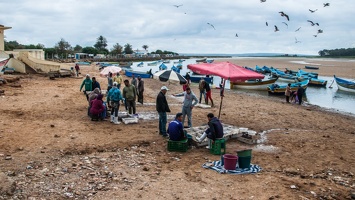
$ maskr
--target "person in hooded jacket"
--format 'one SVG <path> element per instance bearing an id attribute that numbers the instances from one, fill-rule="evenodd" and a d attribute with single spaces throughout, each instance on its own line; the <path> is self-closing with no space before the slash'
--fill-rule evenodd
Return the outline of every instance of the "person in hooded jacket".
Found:
<path id="1" fill-rule="evenodd" d="M 221 123 L 217 117 L 216 116 L 215 118 L 213 113 L 209 113 L 207 116 L 208 120 L 208 124 L 209 128 L 205 131 L 201 137 L 196 137 L 196 139 L 198 142 L 202 142 L 206 137 L 214 142 L 217 139 L 223 138 L 224 133 L 223 132 L 223 127 Z M 210 142 L 207 143 L 210 145 Z M 207 147 L 210 148 L 210 146 Z"/>
<path id="2" fill-rule="evenodd" d="M 109 107 L 111 104 L 111 122 L 113 122 L 115 124 L 120 124 L 120 122 L 118 122 L 118 118 L 119 102 L 124 100 L 121 94 L 120 88 L 119 90 L 117 87 L 118 85 L 116 81 L 115 83 L 114 81 L 113 86 L 110 90 L 107 96 L 107 102 L 109 103 Z"/>
<path id="3" fill-rule="evenodd" d="M 92 120 L 95 119 L 99 119 L 99 117 L 102 121 L 104 118 L 102 118 L 102 114 L 105 110 L 105 108 L 103 104 L 103 99 L 102 101 L 103 96 L 104 95 L 100 94 L 95 99 L 91 101 L 91 105 L 90 112 Z"/>

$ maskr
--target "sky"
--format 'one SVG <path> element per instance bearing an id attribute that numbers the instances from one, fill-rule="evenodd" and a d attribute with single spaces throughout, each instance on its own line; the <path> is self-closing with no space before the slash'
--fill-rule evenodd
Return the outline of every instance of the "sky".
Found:
<path id="1" fill-rule="evenodd" d="M 100 35 L 104 36 L 108 42 L 108 49 L 111 50 L 114 44 L 118 43 L 122 46 L 128 43 L 132 45 L 133 49 L 142 49 L 142 45 L 148 45 L 148 51 L 165 50 L 179 53 L 228 54 L 257 53 L 281 53 L 317 55 L 319 51 L 324 49 L 355 48 L 355 20 L 351 20 L 355 15 L 355 0 L 267 0 L 263 3 L 258 0 L 221 0 L 215 1 L 205 0 L 75 0 L 0 0 L 0 24 L 13 28 L 4 32 L 7 41 L 15 40 L 22 44 L 43 44 L 47 47 L 54 47 L 62 38 L 74 46 L 78 44 L 82 47 L 93 46 Z M 286 17 L 280 15 L 280 10 L 290 17 L 288 22 Z M 311 26 L 310 20 L 320 25 Z M 325 8 L 322 3 L 330 3 Z M 275 24 L 280 31 L 275 32 Z M 320 28 L 324 32 L 316 34 Z M 317 10 L 312 13 L 308 9 Z M 177 8 L 173 5 L 182 5 Z M 300 27 L 299 31 L 295 31 Z"/>

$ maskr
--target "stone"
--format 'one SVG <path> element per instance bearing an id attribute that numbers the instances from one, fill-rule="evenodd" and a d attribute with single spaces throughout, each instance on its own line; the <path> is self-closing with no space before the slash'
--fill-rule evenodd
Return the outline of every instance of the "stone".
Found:
<path id="1" fill-rule="evenodd" d="M 52 127 L 52 128 L 56 126 L 52 124 L 49 126 Z"/>
<path id="2" fill-rule="evenodd" d="M 16 184 L 15 181 L 10 178 L 5 174 L 2 172 L 0 172 L 0 194 L 12 195 L 14 192 L 16 188 Z"/>
<path id="3" fill-rule="evenodd" d="M 11 156 L 7 156 L 6 155 L 5 160 L 12 160 L 12 157 Z"/>
<path id="4" fill-rule="evenodd" d="M 291 185 L 290 188 L 293 189 L 297 189 L 297 186 L 293 185 Z"/>

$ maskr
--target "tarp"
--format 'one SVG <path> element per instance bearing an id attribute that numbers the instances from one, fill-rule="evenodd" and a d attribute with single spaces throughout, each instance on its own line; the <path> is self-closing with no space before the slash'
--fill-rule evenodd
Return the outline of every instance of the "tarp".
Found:
<path id="1" fill-rule="evenodd" d="M 248 70 L 242 67 L 229 62 L 222 62 L 218 63 L 208 63 L 194 64 L 190 64 L 186 67 L 194 72 L 199 74 L 208 75 L 213 75 L 218 76 L 224 79 L 232 81 L 232 82 L 245 81 L 249 79 L 263 79 L 264 75 Z"/>

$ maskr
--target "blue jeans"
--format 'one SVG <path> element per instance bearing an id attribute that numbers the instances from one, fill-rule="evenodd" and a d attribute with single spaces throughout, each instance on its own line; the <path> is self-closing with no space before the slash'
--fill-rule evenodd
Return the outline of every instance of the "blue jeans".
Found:
<path id="1" fill-rule="evenodd" d="M 159 134 L 161 134 L 165 136 L 166 134 L 167 136 L 166 126 L 167 120 L 167 116 L 166 112 L 160 112 L 158 113 L 159 115 Z"/>
<path id="2" fill-rule="evenodd" d="M 183 107 L 182 109 L 183 119 L 182 123 L 184 127 L 185 118 L 187 114 L 188 122 L 188 126 L 191 127 L 192 127 L 192 111 L 190 107 Z"/>
<path id="3" fill-rule="evenodd" d="M 204 98 L 202 99 L 206 99 L 206 94 L 205 90 L 201 91 L 200 89 L 200 92 L 199 103 L 201 103 L 202 96 L 202 94 Z"/>

